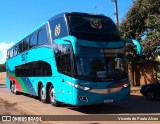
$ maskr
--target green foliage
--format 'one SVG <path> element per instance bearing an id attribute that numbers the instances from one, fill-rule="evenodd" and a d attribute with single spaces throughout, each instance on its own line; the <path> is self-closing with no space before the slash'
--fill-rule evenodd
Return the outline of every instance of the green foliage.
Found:
<path id="1" fill-rule="evenodd" d="M 0 64 L 0 72 L 5 72 L 6 70 L 6 63 L 2 64 Z"/>
<path id="2" fill-rule="evenodd" d="M 157 45 L 160 45 L 160 0 L 136 0 L 133 4 L 133 5 L 128 12 L 122 22 L 120 26 L 120 28 L 123 38 L 137 39 L 138 40 L 142 42 L 143 48 L 144 59 L 147 60 L 154 60 L 154 56 L 153 52 L 154 52 Z M 127 54 L 128 58 L 132 61 L 129 56 L 136 57 L 134 49 L 133 47 Z M 127 49 L 132 48 L 127 46 L 129 48 L 125 48 Z"/>

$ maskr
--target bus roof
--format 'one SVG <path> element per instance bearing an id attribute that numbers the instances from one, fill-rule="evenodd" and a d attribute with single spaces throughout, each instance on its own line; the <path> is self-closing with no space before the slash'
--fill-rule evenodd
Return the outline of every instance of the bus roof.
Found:
<path id="1" fill-rule="evenodd" d="M 61 13 L 55 16 L 54 16 L 48 20 L 49 22 L 54 19 L 58 17 L 62 17 L 68 14 L 75 15 L 91 15 L 100 16 L 107 17 L 105 15 L 101 14 L 97 14 L 89 13 L 75 12 L 63 12 L 65 13 Z"/>

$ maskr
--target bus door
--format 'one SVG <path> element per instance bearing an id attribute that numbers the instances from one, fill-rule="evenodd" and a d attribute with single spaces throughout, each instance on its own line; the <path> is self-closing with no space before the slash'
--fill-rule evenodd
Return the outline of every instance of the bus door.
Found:
<path id="1" fill-rule="evenodd" d="M 63 94 L 62 92 L 63 96 L 62 94 L 63 101 L 65 101 L 67 103 L 72 103 L 72 87 L 67 83 L 70 82 L 71 82 L 71 73 L 72 75 L 71 70 L 71 64 L 70 53 L 66 53 L 66 54 L 61 55 L 61 70 L 62 74 L 61 72 L 62 84 L 61 82 L 62 86 L 62 87 Z"/>
<path id="2" fill-rule="evenodd" d="M 61 88 L 62 100 L 66 103 L 72 103 L 72 87 L 66 82 L 70 82 L 72 78 L 71 59 L 71 44 L 65 41 L 61 40 L 56 40 L 57 44 L 58 42 L 55 52 L 57 67 L 57 69 L 59 73 L 60 78 L 61 78 L 59 83 L 61 84 Z"/>
<path id="3" fill-rule="evenodd" d="M 62 98 L 65 103 L 69 103 L 72 104 L 73 102 L 72 95 L 73 97 L 72 92 L 72 86 L 67 83 L 71 82 L 71 77 L 69 77 L 65 75 L 63 75 L 62 78 L 62 89 L 63 93 L 62 94 Z"/>

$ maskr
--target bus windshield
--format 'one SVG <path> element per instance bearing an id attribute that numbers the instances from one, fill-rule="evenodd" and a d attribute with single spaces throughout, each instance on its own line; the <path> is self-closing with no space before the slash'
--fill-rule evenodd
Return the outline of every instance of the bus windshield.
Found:
<path id="1" fill-rule="evenodd" d="M 121 39 L 120 34 L 116 26 L 112 20 L 110 18 L 102 16 L 88 15 L 68 15 L 69 24 L 70 28 L 70 32 L 71 34 L 79 39 L 86 40 L 95 41 L 120 41 Z"/>
<path id="2" fill-rule="evenodd" d="M 87 47 L 81 47 L 80 52 L 81 50 L 81 54 L 76 56 L 77 68 L 77 76 L 79 79 L 83 79 L 95 81 L 110 81 L 119 80 L 123 78 L 127 77 L 124 58 L 123 48 L 113 49 L 92 48 Z"/>

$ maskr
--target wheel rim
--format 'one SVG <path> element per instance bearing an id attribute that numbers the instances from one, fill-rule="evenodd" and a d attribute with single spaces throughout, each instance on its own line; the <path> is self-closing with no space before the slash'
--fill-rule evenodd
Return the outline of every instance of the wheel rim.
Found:
<path id="1" fill-rule="evenodd" d="M 40 92 L 41 98 L 41 99 L 45 99 L 46 97 L 44 90 L 44 87 L 42 87 Z"/>
<path id="2" fill-rule="evenodd" d="M 18 92 L 17 91 L 15 83 L 14 86 L 14 93 Z"/>
<path id="3" fill-rule="evenodd" d="M 55 98 L 55 91 L 53 87 L 51 87 L 50 92 L 50 99 L 52 103 L 55 103 L 56 99 Z"/>
<path id="4" fill-rule="evenodd" d="M 16 87 L 15 83 L 12 84 L 13 88 L 12 86 L 13 93 L 16 93 Z"/>
<path id="5" fill-rule="evenodd" d="M 14 92 L 14 87 L 15 87 L 13 83 L 11 86 L 11 92 Z"/>

